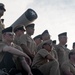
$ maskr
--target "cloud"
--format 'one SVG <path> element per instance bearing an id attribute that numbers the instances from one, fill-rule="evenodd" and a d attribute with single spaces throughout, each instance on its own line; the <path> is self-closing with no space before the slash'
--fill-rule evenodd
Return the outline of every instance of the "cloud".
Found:
<path id="1" fill-rule="evenodd" d="M 38 23 L 36 23 L 37 25 L 35 29 L 36 29 L 34 37 L 37 33 L 39 34 L 46 29 L 48 29 L 51 35 L 52 35 L 52 39 L 57 39 L 57 35 L 60 33 L 65 31 L 68 32 L 69 38 L 69 42 L 68 43 L 70 48 L 71 48 L 71 44 L 75 37 L 74 38 L 73 33 L 75 29 L 74 30 L 75 26 L 75 20 L 74 22 L 75 18 L 75 14 L 74 16 L 75 12 L 75 0 L 34 0 L 34 2 L 30 5 L 29 6 L 33 7 L 34 10 L 35 8 L 35 12 L 36 10 L 38 14 L 38 18 L 36 22 Z M 37 30 L 40 29 L 40 31 Z"/>

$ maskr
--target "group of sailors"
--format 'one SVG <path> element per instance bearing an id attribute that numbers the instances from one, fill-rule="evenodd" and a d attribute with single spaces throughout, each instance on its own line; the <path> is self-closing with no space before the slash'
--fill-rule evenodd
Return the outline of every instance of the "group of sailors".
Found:
<path id="1" fill-rule="evenodd" d="M 44 32 L 40 34 L 35 36 L 33 39 L 32 36 L 34 34 L 35 30 L 35 24 L 33 23 L 25 25 L 21 25 L 17 27 L 14 28 L 10 26 L 11 27 L 4 28 L 4 23 L 3 25 L 1 18 L 0 20 L 0 75 L 4 73 L 8 75 L 75 75 L 75 43 L 73 43 L 73 48 L 72 50 L 68 49 L 66 45 L 67 41 L 67 32 L 63 32 L 59 34 L 58 35 L 59 44 L 56 44 L 56 41 L 54 41 L 51 39 L 51 35 L 49 34 L 48 30 L 42 31 Z M 3 3 L 0 3 L 0 19 L 3 15 L 3 14 L 6 10 Z"/>

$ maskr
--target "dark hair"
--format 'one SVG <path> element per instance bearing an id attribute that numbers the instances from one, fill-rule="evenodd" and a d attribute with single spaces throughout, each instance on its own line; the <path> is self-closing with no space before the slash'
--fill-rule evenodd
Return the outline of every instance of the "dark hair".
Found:
<path id="1" fill-rule="evenodd" d="M 71 51 L 68 56 L 70 60 L 72 54 L 73 56 L 75 53 L 74 51 Z"/>

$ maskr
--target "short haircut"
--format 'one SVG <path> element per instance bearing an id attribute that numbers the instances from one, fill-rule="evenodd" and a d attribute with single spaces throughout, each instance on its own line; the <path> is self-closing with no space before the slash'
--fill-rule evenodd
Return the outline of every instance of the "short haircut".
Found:
<path id="1" fill-rule="evenodd" d="M 74 51 L 71 51 L 68 56 L 70 60 L 72 54 L 73 56 L 75 53 Z"/>

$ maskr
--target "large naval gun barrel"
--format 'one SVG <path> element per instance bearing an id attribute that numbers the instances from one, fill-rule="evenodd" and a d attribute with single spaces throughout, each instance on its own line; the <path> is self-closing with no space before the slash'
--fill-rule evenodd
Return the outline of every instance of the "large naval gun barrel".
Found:
<path id="1" fill-rule="evenodd" d="M 27 9 L 15 22 L 11 25 L 13 28 L 14 30 L 14 28 L 20 26 L 18 25 L 22 25 L 26 26 L 26 25 L 31 23 L 32 22 L 36 19 L 38 18 L 36 17 L 38 17 L 36 12 L 32 9 Z"/>

